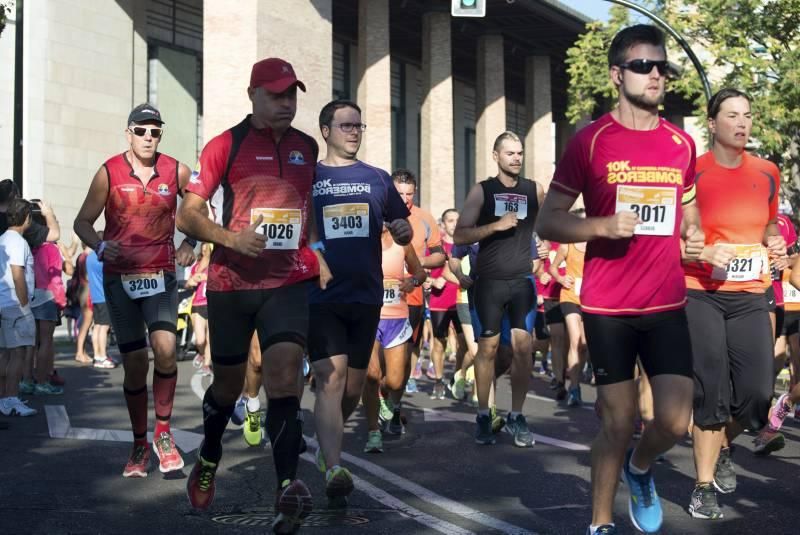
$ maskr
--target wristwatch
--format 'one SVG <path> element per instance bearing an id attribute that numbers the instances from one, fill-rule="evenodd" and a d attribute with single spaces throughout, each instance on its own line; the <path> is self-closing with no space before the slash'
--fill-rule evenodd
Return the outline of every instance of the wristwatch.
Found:
<path id="1" fill-rule="evenodd" d="M 422 282 L 415 277 L 412 277 L 412 281 L 415 287 L 418 287 L 422 285 Z"/>

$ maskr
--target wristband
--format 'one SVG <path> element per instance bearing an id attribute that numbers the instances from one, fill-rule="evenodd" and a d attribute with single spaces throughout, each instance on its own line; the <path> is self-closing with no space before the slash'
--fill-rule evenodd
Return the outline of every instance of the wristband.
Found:
<path id="1" fill-rule="evenodd" d="M 102 260 L 103 253 L 106 247 L 106 243 L 105 241 L 101 241 L 96 247 L 96 252 L 98 259 L 98 260 Z"/>
<path id="2" fill-rule="evenodd" d="M 323 242 L 321 241 L 316 241 L 310 245 L 310 248 L 315 251 L 318 251 L 324 253 L 325 251 L 325 247 Z"/>
<path id="3" fill-rule="evenodd" d="M 198 243 L 197 240 L 194 239 L 187 236 L 186 238 L 185 236 L 184 242 L 185 242 L 191 246 L 192 248 L 196 247 L 197 243 Z"/>
<path id="4" fill-rule="evenodd" d="M 416 287 L 420 287 L 422 283 L 422 282 L 415 277 L 412 277 L 413 285 Z"/>

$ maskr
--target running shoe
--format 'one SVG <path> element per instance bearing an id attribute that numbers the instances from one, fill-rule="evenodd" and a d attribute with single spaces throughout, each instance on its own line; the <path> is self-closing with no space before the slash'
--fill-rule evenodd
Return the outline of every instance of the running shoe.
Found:
<path id="1" fill-rule="evenodd" d="M 364 453 L 383 453 L 382 433 L 379 431 L 370 431 L 368 434 L 368 440 L 366 444 L 364 449 Z"/>
<path id="2" fill-rule="evenodd" d="M 29 381 L 21 380 L 18 386 L 19 394 L 30 395 L 34 394 L 35 388 L 35 384 L 33 381 Z"/>
<path id="3" fill-rule="evenodd" d="M 426 371 L 426 376 L 430 379 L 434 381 L 437 381 L 436 374 L 435 365 L 431 362 L 430 362 Z"/>
<path id="4" fill-rule="evenodd" d="M 587 535 L 617 535 L 617 531 L 615 525 L 609 524 L 603 524 L 593 531 L 591 531 L 591 527 L 587 528 Z"/>
<path id="5" fill-rule="evenodd" d="M 523 414 L 519 414 L 514 418 L 508 417 L 505 426 L 505 431 L 513 436 L 513 444 L 517 447 L 526 448 L 531 447 L 536 443 L 532 433 Z"/>
<path id="6" fill-rule="evenodd" d="M 789 399 L 789 394 L 784 392 L 778 399 L 775 405 L 770 409 L 768 423 L 772 430 L 773 431 L 779 431 L 781 428 L 786 417 L 792 410 L 792 405 Z"/>
<path id="7" fill-rule="evenodd" d="M 215 476 L 218 464 L 207 461 L 199 455 L 187 481 L 187 494 L 191 507 L 198 511 L 204 511 L 208 509 L 214 500 L 215 490 Z"/>
<path id="8" fill-rule="evenodd" d="M 329 500 L 329 508 L 342 508 L 347 506 L 347 497 L 351 494 L 354 489 L 354 485 L 352 476 L 346 468 L 339 466 L 335 466 L 326 472 L 326 495 Z"/>
<path id="9" fill-rule="evenodd" d="M 0 413 L 6 416 L 11 416 L 13 415 L 25 417 L 36 415 L 38 411 L 30 407 L 17 397 L 8 397 L 0 399 Z"/>
<path id="10" fill-rule="evenodd" d="M 634 429 L 632 437 L 633 440 L 639 440 L 641 437 L 644 430 L 644 423 L 642 419 L 637 417 L 634 422 Z"/>
<path id="11" fill-rule="evenodd" d="M 231 415 L 230 421 L 235 425 L 243 425 L 245 421 L 246 415 L 246 400 L 244 396 L 240 396 L 235 405 L 233 413 Z"/>
<path id="12" fill-rule="evenodd" d="M 276 499 L 276 515 L 272 524 L 272 532 L 278 534 L 293 534 L 298 532 L 303 521 L 311 512 L 313 508 L 313 502 L 311 494 L 307 486 L 300 480 L 289 481 L 285 480 L 282 484 Z"/>
<path id="13" fill-rule="evenodd" d="M 449 389 L 452 395 L 455 400 L 461 401 L 465 399 L 466 391 L 465 393 L 466 380 L 460 376 L 456 379 L 455 379 Z"/>
<path id="14" fill-rule="evenodd" d="M 251 447 L 257 447 L 261 445 L 263 438 L 263 430 L 261 424 L 261 416 L 260 411 L 251 412 L 247 410 L 245 405 L 245 419 L 243 427 L 243 433 L 246 444 Z"/>
<path id="15" fill-rule="evenodd" d="M 58 371 L 54 369 L 52 373 L 49 377 L 49 382 L 55 386 L 59 386 L 63 387 L 65 384 L 65 380 L 56 372 Z"/>
<path id="16" fill-rule="evenodd" d="M 63 388 L 59 386 L 56 386 L 48 382 L 49 383 L 36 384 L 34 388 L 34 395 L 59 395 L 63 394 Z"/>
<path id="17" fill-rule="evenodd" d="M 477 430 L 475 436 L 475 443 L 482 445 L 493 445 L 496 441 L 494 434 L 492 431 L 492 425 L 491 416 L 479 414 L 476 417 Z"/>
<path id="18" fill-rule="evenodd" d="M 783 449 L 785 445 L 785 438 L 783 434 L 779 432 L 770 430 L 769 426 L 765 426 L 753 441 L 754 445 L 754 454 L 760 456 L 766 456 L 773 452 Z"/>
<path id="19" fill-rule="evenodd" d="M 502 431 L 506 424 L 506 420 L 501 416 L 498 413 L 495 406 L 491 406 L 490 409 L 490 414 L 492 426 L 492 433 L 496 435 Z"/>
<path id="20" fill-rule="evenodd" d="M 94 359 L 93 367 L 100 369 L 114 369 L 118 365 L 114 361 L 107 357 L 100 359 Z"/>
<path id="21" fill-rule="evenodd" d="M 567 405 L 569 407 L 581 407 L 583 402 L 582 403 L 582 398 L 581 389 L 579 385 L 572 387 L 568 390 Z"/>
<path id="22" fill-rule="evenodd" d="M 184 461 L 175 445 L 172 434 L 168 432 L 162 432 L 153 440 L 153 449 L 159 460 L 159 470 L 163 473 L 168 473 L 173 471 L 180 470 L 184 467 Z"/>
<path id="23" fill-rule="evenodd" d="M 411 374 L 411 378 L 417 380 L 421 379 L 422 377 L 421 363 L 421 359 L 418 359 L 418 362 Z"/>
<path id="24" fill-rule="evenodd" d="M 737 486 L 737 479 L 734 465 L 731 458 L 732 452 L 732 447 L 721 449 L 715 468 L 714 479 L 714 485 L 717 490 L 724 494 L 729 494 L 735 491 Z"/>
<path id="25" fill-rule="evenodd" d="M 405 389 L 406 393 L 417 393 L 418 391 L 418 387 L 416 381 L 416 380 L 412 375 L 412 377 L 408 379 Z"/>
<path id="26" fill-rule="evenodd" d="M 396 409 L 394 412 L 392 417 L 388 424 L 387 429 L 388 434 L 397 436 L 402 435 L 406 432 L 402 417 L 399 409 Z"/>
<path id="27" fill-rule="evenodd" d="M 432 392 L 430 398 L 433 399 L 443 400 L 446 399 L 446 393 L 447 387 L 443 380 L 439 378 L 434 384 Z"/>
<path id="28" fill-rule="evenodd" d="M 147 477 L 150 463 L 150 449 L 147 443 L 141 444 L 134 444 L 132 451 L 123 471 L 123 477 L 128 478 L 142 478 Z"/>
<path id="29" fill-rule="evenodd" d="M 201 354 L 197 354 L 193 359 L 192 364 L 195 369 L 199 369 L 203 366 L 204 360 L 204 356 Z"/>
<path id="30" fill-rule="evenodd" d="M 326 463 L 321 447 L 317 447 L 315 455 L 315 463 L 319 471 L 323 474 L 327 472 L 327 467 Z"/>
<path id="31" fill-rule="evenodd" d="M 202 366 L 196 373 L 202 377 L 208 377 L 213 376 L 213 371 L 211 367 L 209 366 Z"/>
<path id="32" fill-rule="evenodd" d="M 717 500 L 717 494 L 713 485 L 709 483 L 702 483 L 696 485 L 691 495 L 690 502 L 688 510 L 693 518 L 718 520 L 723 518 L 723 514 Z"/>
<path id="33" fill-rule="evenodd" d="M 652 475 L 652 469 L 641 475 L 633 474 L 630 470 L 630 460 L 634 449 L 630 449 L 626 454 L 623 467 L 623 477 L 630 490 L 629 509 L 629 514 L 632 522 L 637 529 L 646 533 L 656 533 L 661 527 L 663 519 L 663 514 L 659 498 L 657 494 Z"/>
<path id="34" fill-rule="evenodd" d="M 379 396 L 379 420 L 385 423 L 389 421 L 393 417 L 394 411 L 394 407 L 392 401 L 383 397 L 384 396 Z"/>

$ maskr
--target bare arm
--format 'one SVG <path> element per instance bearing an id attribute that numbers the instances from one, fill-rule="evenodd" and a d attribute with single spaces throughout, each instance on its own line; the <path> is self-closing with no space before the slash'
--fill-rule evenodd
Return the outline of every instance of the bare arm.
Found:
<path id="1" fill-rule="evenodd" d="M 565 261 L 568 250 L 568 246 L 562 244 L 557 249 L 555 257 L 551 263 L 548 271 L 551 277 L 558 283 L 563 285 L 563 281 L 565 280 L 565 277 L 562 277 L 557 268 Z"/>
<path id="2" fill-rule="evenodd" d="M 40 201 L 39 206 L 42 214 L 46 221 L 46 225 L 48 228 L 48 233 L 46 239 L 49 242 L 56 242 L 60 237 L 60 225 L 51 207 L 47 204 Z"/>
<path id="3" fill-rule="evenodd" d="M 21 306 L 24 307 L 29 304 L 29 299 L 25 277 L 25 267 L 21 266 L 11 265 L 11 271 L 17 297 Z"/>
<path id="4" fill-rule="evenodd" d="M 101 166 L 94 176 L 86 197 L 78 213 L 74 222 L 73 228 L 78 237 L 92 249 L 96 249 L 101 240 L 93 226 L 96 221 L 104 209 L 109 192 L 109 178 L 105 166 Z"/>
<path id="5" fill-rule="evenodd" d="M 638 218 L 633 212 L 620 212 L 613 216 L 601 217 L 590 217 L 582 218 L 569 213 L 575 198 L 551 188 L 544 202 L 537 218 L 536 231 L 541 239 L 555 241 L 561 243 L 577 243 L 600 238 L 617 239 L 631 237 Z"/>
<path id="6" fill-rule="evenodd" d="M 465 201 L 464 207 L 459 217 L 454 234 L 454 242 L 459 245 L 475 243 L 485 239 L 496 232 L 509 229 L 517 225 L 517 218 L 515 213 L 510 212 L 506 214 L 498 221 L 480 226 L 476 226 L 484 200 L 482 187 L 477 183 L 470 191 Z"/>
<path id="7" fill-rule="evenodd" d="M 217 224 L 208 218 L 206 202 L 201 196 L 187 191 L 176 215 L 176 225 L 179 230 L 202 241 L 212 243 L 230 248 L 234 248 L 236 233 L 228 230 Z M 256 254 L 250 256 L 257 256 Z"/>

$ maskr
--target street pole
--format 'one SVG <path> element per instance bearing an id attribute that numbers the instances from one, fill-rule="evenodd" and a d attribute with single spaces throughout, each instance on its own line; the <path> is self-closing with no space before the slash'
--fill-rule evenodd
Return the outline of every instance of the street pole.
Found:
<path id="1" fill-rule="evenodd" d="M 689 45 L 681 35 L 665 21 L 650 11 L 643 7 L 628 0 L 606 0 L 606 1 L 618 4 L 638 12 L 648 17 L 655 22 L 670 34 L 677 41 L 687 54 L 692 62 L 702 81 L 704 93 L 708 102 L 710 101 L 712 94 L 710 85 L 705 70 L 697 57 Z"/>

